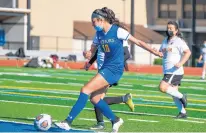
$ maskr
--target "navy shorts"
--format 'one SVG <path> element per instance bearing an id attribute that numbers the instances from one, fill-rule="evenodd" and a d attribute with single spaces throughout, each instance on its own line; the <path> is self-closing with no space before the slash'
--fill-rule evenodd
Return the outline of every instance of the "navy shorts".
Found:
<path id="1" fill-rule="evenodd" d="M 104 68 L 99 70 L 99 74 L 101 74 L 107 82 L 111 85 L 112 85 L 118 82 L 122 76 L 123 74 L 123 70 L 122 72 L 118 72 L 112 71 L 107 68 Z"/>
<path id="2" fill-rule="evenodd" d="M 181 85 L 181 81 L 183 77 L 183 75 L 178 75 L 168 74 L 164 74 L 164 76 L 162 80 L 172 85 L 176 86 L 180 86 Z"/>

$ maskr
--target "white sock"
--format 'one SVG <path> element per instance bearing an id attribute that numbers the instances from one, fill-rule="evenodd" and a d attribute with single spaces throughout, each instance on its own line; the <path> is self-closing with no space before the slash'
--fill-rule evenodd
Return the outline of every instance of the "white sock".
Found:
<path id="1" fill-rule="evenodd" d="M 178 109 L 178 111 L 185 114 L 186 112 L 186 111 L 181 102 L 178 98 L 174 97 L 173 98 L 173 99 Z"/>
<path id="2" fill-rule="evenodd" d="M 176 97 L 180 99 L 183 97 L 183 94 L 181 93 L 175 88 L 171 86 L 169 86 L 166 91 L 166 93 L 172 96 Z"/>
<path id="3" fill-rule="evenodd" d="M 202 77 L 204 80 L 205 76 L 206 70 L 203 70 L 202 73 Z"/>

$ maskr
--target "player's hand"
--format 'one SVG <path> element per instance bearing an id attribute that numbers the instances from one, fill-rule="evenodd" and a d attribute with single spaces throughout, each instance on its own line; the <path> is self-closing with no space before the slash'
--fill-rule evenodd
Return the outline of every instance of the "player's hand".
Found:
<path id="1" fill-rule="evenodd" d="M 158 55 L 161 59 L 163 57 L 163 53 L 162 52 L 158 52 Z"/>
<path id="2" fill-rule="evenodd" d="M 163 53 L 162 52 L 154 51 L 153 50 L 153 54 L 160 57 L 161 59 L 163 57 Z"/>
<path id="3" fill-rule="evenodd" d="M 179 68 L 183 66 L 181 63 L 178 63 L 174 65 L 175 67 Z"/>
<path id="4" fill-rule="evenodd" d="M 152 49 L 153 54 L 162 58 L 163 57 L 163 53 L 158 51 L 154 46 Z"/>
<path id="5" fill-rule="evenodd" d="M 198 60 L 198 63 L 201 63 L 201 60 Z"/>
<path id="6" fill-rule="evenodd" d="M 90 59 L 92 55 L 91 51 L 85 51 L 84 50 L 83 55 L 86 59 Z"/>
<path id="7" fill-rule="evenodd" d="M 87 72 L 89 68 L 90 68 L 91 64 L 87 62 L 86 61 L 84 68 Z"/>

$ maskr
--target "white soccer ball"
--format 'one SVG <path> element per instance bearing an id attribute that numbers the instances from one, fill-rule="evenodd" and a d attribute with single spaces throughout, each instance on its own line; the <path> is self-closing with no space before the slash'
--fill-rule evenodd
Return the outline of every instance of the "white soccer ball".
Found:
<path id="1" fill-rule="evenodd" d="M 52 65 L 50 64 L 46 64 L 47 68 L 52 68 Z"/>
<path id="2" fill-rule="evenodd" d="M 50 115 L 46 114 L 41 114 L 37 116 L 34 121 L 34 126 L 37 130 L 41 131 L 45 131 L 49 130 L 50 126 L 51 128 L 52 123 L 52 119 Z"/>
<path id="3" fill-rule="evenodd" d="M 42 68 L 46 68 L 48 66 L 45 64 L 46 63 L 42 64 Z"/>

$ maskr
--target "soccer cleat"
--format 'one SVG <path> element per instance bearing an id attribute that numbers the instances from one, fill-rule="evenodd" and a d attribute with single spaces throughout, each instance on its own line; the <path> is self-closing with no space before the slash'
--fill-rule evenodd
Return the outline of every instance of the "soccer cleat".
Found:
<path id="1" fill-rule="evenodd" d="M 183 94 L 183 96 L 180 100 L 182 103 L 184 108 L 188 107 L 187 106 L 187 95 L 185 94 Z"/>
<path id="2" fill-rule="evenodd" d="M 55 122 L 54 125 L 59 128 L 62 129 L 66 130 L 70 130 L 71 128 L 69 124 L 65 121 L 60 121 L 62 122 Z"/>
<path id="3" fill-rule="evenodd" d="M 187 118 L 187 114 L 185 113 L 181 113 L 181 112 L 175 117 L 178 119 L 186 119 Z"/>
<path id="4" fill-rule="evenodd" d="M 128 105 L 128 106 L 132 112 L 134 112 L 135 108 L 132 98 L 132 94 L 131 93 L 127 93 L 124 97 L 125 101 L 125 104 Z"/>
<path id="5" fill-rule="evenodd" d="M 98 122 L 98 123 L 90 128 L 92 130 L 101 130 L 105 129 L 104 122 Z"/>
<path id="6" fill-rule="evenodd" d="M 117 133 L 120 127 L 124 122 L 121 118 L 117 118 L 117 120 L 116 121 L 112 123 L 112 133 Z"/>

